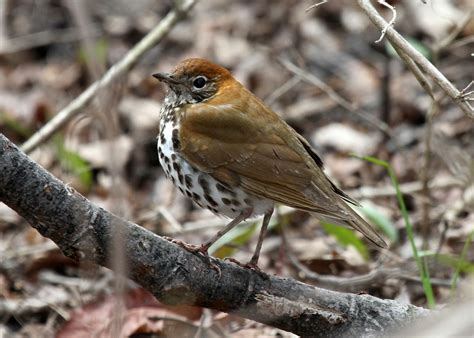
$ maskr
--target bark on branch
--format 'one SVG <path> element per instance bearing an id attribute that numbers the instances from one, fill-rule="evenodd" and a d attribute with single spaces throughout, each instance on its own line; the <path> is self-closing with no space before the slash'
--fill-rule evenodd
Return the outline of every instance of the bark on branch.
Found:
<path id="1" fill-rule="evenodd" d="M 322 336 L 355 336 L 360 337 L 377 334 L 406 325 L 416 318 L 427 315 L 429 311 L 410 305 L 388 300 L 383 300 L 367 295 L 346 294 L 317 288 L 291 279 L 257 273 L 220 260 L 214 260 L 221 270 L 221 277 L 200 257 L 192 254 L 137 225 L 122 219 L 95 205 L 53 176 L 22 152 L 4 136 L 0 133 L 0 200 L 20 214 L 44 236 L 53 240 L 65 255 L 76 260 L 87 260 L 106 267 L 112 267 L 113 238 L 115 232 L 120 231 L 125 239 L 123 249 L 128 260 L 129 277 L 154 294 L 157 299 L 168 304 L 186 304 L 200 306 L 231 313 L 301 335 Z"/>

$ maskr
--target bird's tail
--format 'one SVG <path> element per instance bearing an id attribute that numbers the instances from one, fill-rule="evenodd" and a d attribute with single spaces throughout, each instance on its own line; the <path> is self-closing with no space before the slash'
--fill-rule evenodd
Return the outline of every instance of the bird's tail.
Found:
<path id="1" fill-rule="evenodd" d="M 382 248 L 387 248 L 388 246 L 384 239 L 377 233 L 373 227 L 360 216 L 350 207 L 348 205 L 344 205 L 344 209 L 349 213 L 352 218 L 353 219 L 347 220 L 346 219 L 342 220 L 340 219 L 334 220 L 336 224 L 348 225 L 357 230 L 373 243 L 378 246 Z"/>

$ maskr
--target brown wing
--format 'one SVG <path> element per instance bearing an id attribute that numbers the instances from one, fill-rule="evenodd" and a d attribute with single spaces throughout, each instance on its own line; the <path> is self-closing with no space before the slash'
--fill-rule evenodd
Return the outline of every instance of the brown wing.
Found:
<path id="1" fill-rule="evenodd" d="M 316 162 L 308 155 L 296 133 L 273 113 L 262 112 L 269 115 L 254 116 L 230 105 L 216 105 L 201 104 L 188 106 L 182 118 L 180 132 L 180 152 L 184 158 L 199 169 L 212 175 L 221 182 L 225 176 L 234 178 L 224 184 L 236 183 L 249 193 L 297 208 L 318 213 L 335 219 L 348 220 L 353 218 L 346 209 L 335 202 L 331 192 L 332 186 Z"/>
<path id="2" fill-rule="evenodd" d="M 317 154 L 316 152 L 311 146 L 306 139 L 304 139 L 301 135 L 297 134 L 298 138 L 307 152 L 315 162 L 322 171 L 323 169 L 323 163 L 321 159 Z M 360 204 L 349 196 L 343 191 L 336 186 L 330 181 L 331 186 L 334 192 L 347 202 L 356 206 L 360 206 Z"/>
<path id="3" fill-rule="evenodd" d="M 207 104 L 189 105 L 182 116 L 180 132 L 180 152 L 184 158 L 197 168 L 208 173 L 218 180 L 229 185 L 238 185 L 249 193 L 267 198 L 280 203 L 326 216 L 340 223 L 349 225 L 358 230 L 379 247 L 387 247 L 386 243 L 369 224 L 343 202 L 358 204 L 334 185 L 323 172 L 322 162 L 308 143 L 275 114 L 267 109 L 259 100 L 256 104 L 261 106 L 249 109 L 247 100 L 240 100 L 240 106 L 236 104 Z"/>

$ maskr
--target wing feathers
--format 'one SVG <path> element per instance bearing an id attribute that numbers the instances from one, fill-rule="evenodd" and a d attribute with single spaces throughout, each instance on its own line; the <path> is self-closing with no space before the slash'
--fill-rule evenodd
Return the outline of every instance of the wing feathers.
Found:
<path id="1" fill-rule="evenodd" d="M 360 231 L 379 246 L 386 245 L 376 232 L 345 203 L 358 204 L 330 181 L 323 171 L 323 163 L 307 141 L 259 101 L 257 109 L 249 110 L 247 100 L 241 100 L 245 105 L 232 104 L 228 103 L 219 105 L 202 103 L 187 106 L 180 122 L 180 151 L 183 157 L 197 168 L 212 175 L 217 179 L 227 184 L 232 183 L 240 186 L 249 193 L 300 209 L 320 214 L 350 225 Z"/>

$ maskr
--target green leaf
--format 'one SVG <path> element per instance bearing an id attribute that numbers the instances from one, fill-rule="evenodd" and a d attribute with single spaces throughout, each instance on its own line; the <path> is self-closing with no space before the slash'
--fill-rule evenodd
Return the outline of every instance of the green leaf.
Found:
<path id="1" fill-rule="evenodd" d="M 459 277 L 461 272 L 470 272 L 470 273 L 474 271 L 474 265 L 466 261 L 467 252 L 472 241 L 474 236 L 474 231 L 471 231 L 467 238 L 462 251 L 459 259 L 456 263 L 455 268 L 456 269 L 451 281 L 450 298 L 452 299 L 457 286 Z"/>
<path id="2" fill-rule="evenodd" d="M 368 250 L 366 246 L 357 236 L 353 230 L 344 227 L 329 223 L 322 222 L 322 226 L 327 233 L 335 237 L 338 242 L 345 247 L 351 245 L 360 253 L 365 260 L 367 260 L 369 256 Z"/>
<path id="3" fill-rule="evenodd" d="M 32 133 L 32 131 L 24 126 L 18 121 L 10 116 L 6 112 L 2 112 L 0 115 L 0 125 L 3 124 L 8 129 L 9 129 L 13 131 L 20 136 L 25 138 L 29 137 Z"/>
<path id="4" fill-rule="evenodd" d="M 396 243 L 398 241 L 399 237 L 398 229 L 395 226 L 382 212 L 380 212 L 376 205 L 370 202 L 364 202 L 362 208 L 358 208 L 359 211 L 372 223 L 382 230 L 383 232 L 389 239 L 392 243 Z"/>
<path id="5" fill-rule="evenodd" d="M 428 304 L 430 308 L 434 308 L 436 304 L 429 273 L 428 266 L 425 259 L 422 256 L 421 258 L 415 243 L 413 227 L 410 220 L 404 199 L 399 186 L 398 180 L 393 169 L 388 162 L 369 156 L 360 156 L 354 153 L 353 156 L 384 167 L 387 171 L 393 185 L 396 191 L 397 200 L 403 217 L 407 234 L 420 275 L 423 287 Z"/>
<path id="6" fill-rule="evenodd" d="M 217 257 L 222 258 L 231 256 L 238 248 L 248 242 L 253 236 L 256 232 L 257 229 L 261 228 L 256 226 L 261 223 L 260 219 L 259 221 L 247 222 L 240 224 L 223 236 L 210 247 L 209 253 Z M 276 217 L 272 217 L 268 226 L 267 232 L 279 225 Z"/>
<path id="7" fill-rule="evenodd" d="M 243 245 L 251 239 L 255 232 L 257 228 L 257 222 L 249 224 L 241 224 L 223 236 L 209 249 L 209 253 L 217 257 L 222 258 L 231 256 L 235 251 L 237 247 Z"/>
<path id="8" fill-rule="evenodd" d="M 91 188 L 93 181 L 93 177 L 91 169 L 87 161 L 82 158 L 78 153 L 71 151 L 65 148 L 64 143 L 63 137 L 59 134 L 55 136 L 53 141 L 56 147 L 57 152 L 58 160 L 60 164 L 63 169 L 69 172 L 79 179 L 80 183 L 87 189 Z"/>
<path id="9" fill-rule="evenodd" d="M 429 60 L 431 61 L 432 57 L 432 55 L 431 51 L 428 46 L 425 45 L 425 44 L 418 40 L 410 37 L 407 37 L 406 39 L 408 43 L 409 43 L 419 52 Z M 391 44 L 388 40 L 385 40 L 385 46 L 387 53 L 388 54 L 393 57 L 399 58 L 398 54 Z"/>
<path id="10" fill-rule="evenodd" d="M 79 61 L 84 64 L 87 64 L 92 62 L 97 63 L 101 65 L 105 65 L 107 61 L 108 45 L 107 39 L 97 39 L 91 54 L 85 47 L 81 47 L 79 51 Z M 95 58 L 92 61 L 91 58 Z"/>
<path id="11" fill-rule="evenodd" d="M 443 264 L 451 267 L 456 269 L 461 273 L 473 273 L 474 271 L 474 264 L 463 259 L 466 257 L 457 257 L 452 255 L 440 254 L 438 256 L 438 261 Z M 466 243 L 470 243 L 470 241 L 466 241 Z"/>
<path id="12" fill-rule="evenodd" d="M 437 262 L 445 266 L 451 267 L 459 270 L 459 272 L 466 273 L 474 273 L 474 263 L 469 263 L 471 262 L 465 260 L 466 248 L 468 248 L 471 242 L 474 230 L 467 238 L 460 257 L 454 255 L 448 254 L 436 253 L 435 251 L 427 250 L 419 251 L 419 257 L 435 258 Z"/>

